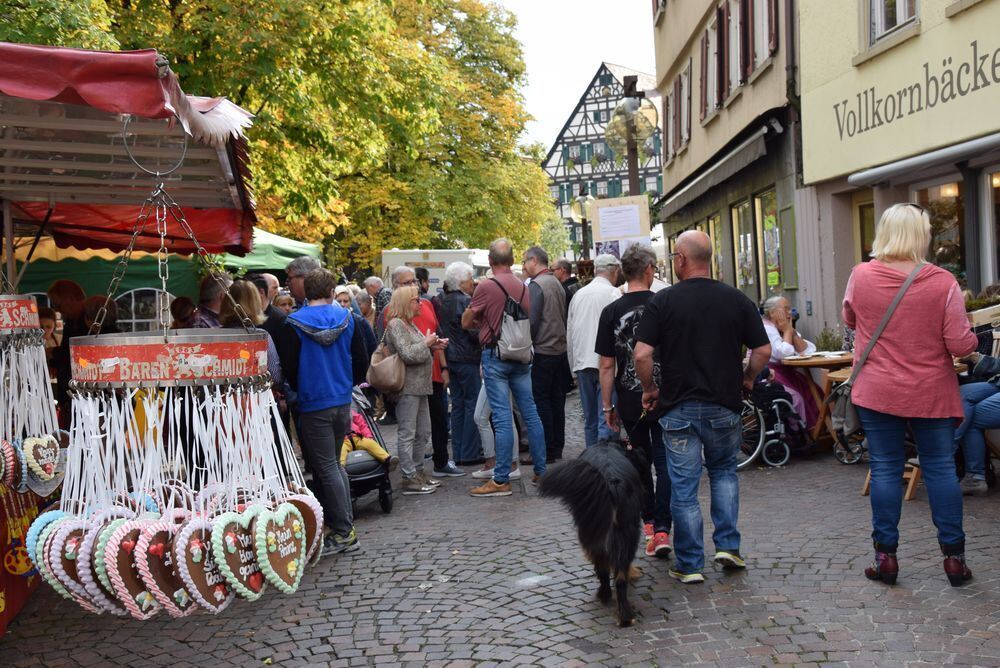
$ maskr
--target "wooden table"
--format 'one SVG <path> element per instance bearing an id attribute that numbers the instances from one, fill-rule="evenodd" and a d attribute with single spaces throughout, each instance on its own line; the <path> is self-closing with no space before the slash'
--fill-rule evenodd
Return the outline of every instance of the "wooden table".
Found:
<path id="1" fill-rule="evenodd" d="M 850 372 L 849 368 L 853 363 L 853 354 L 849 352 L 836 356 L 815 355 L 804 358 L 798 358 L 786 359 L 781 362 L 784 366 L 808 369 L 816 368 L 824 371 L 824 383 L 821 389 L 807 372 L 811 393 L 819 411 L 816 423 L 812 429 L 811 435 L 814 441 L 822 437 L 824 428 L 831 439 L 836 440 L 827 400 L 835 382 L 841 382 L 849 378 Z M 847 372 L 847 377 L 838 381 L 834 381 L 831 377 L 837 368 Z"/>

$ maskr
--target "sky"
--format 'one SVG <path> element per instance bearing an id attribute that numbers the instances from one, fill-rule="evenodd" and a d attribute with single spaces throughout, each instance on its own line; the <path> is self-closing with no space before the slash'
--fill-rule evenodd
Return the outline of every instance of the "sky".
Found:
<path id="1" fill-rule="evenodd" d="M 528 123 L 522 142 L 526 144 L 538 142 L 550 147 L 602 61 L 618 64 L 651 74 L 655 73 L 651 3 L 647 0 L 494 0 L 518 17 L 517 37 L 523 45 L 528 82 L 524 92 L 526 111 L 536 119 Z"/>

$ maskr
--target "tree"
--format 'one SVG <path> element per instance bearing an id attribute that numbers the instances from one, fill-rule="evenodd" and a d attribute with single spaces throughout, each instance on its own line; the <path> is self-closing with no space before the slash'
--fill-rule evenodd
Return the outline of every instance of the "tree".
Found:
<path id="1" fill-rule="evenodd" d="M 551 214 L 541 226 L 538 237 L 538 243 L 548 254 L 551 260 L 559 259 L 570 247 L 570 241 L 565 222 L 553 207 Z"/>

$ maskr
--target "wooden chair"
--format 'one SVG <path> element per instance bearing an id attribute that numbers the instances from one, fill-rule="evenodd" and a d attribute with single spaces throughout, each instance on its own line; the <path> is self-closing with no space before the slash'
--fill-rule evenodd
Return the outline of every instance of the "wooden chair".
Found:
<path id="1" fill-rule="evenodd" d="M 904 495 L 904 499 L 908 501 L 913 499 L 915 495 L 916 487 L 921 478 L 921 468 L 908 463 L 905 466 L 902 480 L 906 485 L 906 489 Z M 869 470 L 861 494 L 866 497 L 870 494 L 871 478 L 871 474 Z"/>

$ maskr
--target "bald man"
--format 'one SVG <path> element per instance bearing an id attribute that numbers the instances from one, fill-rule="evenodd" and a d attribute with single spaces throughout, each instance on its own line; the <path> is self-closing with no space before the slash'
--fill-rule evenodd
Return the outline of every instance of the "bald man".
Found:
<path id="1" fill-rule="evenodd" d="M 738 290 L 711 278 L 712 243 L 704 232 L 689 231 L 679 235 L 672 258 L 674 271 L 681 282 L 656 294 L 649 303 L 640 322 L 635 351 L 635 369 L 643 388 L 642 405 L 649 410 L 658 410 L 667 453 L 671 490 L 671 512 L 674 523 L 674 551 L 677 559 L 669 575 L 685 584 L 704 582 L 703 522 L 697 494 L 703 465 L 707 468 L 711 486 L 711 513 L 714 525 L 713 541 L 716 551 L 713 560 L 724 568 L 745 569 L 737 527 L 739 488 L 736 466 L 741 437 L 742 387 L 749 388 L 770 357 L 770 343 L 755 304 Z M 653 376 L 653 354 L 658 349 L 662 387 L 655 386 Z M 742 347 L 752 350 L 749 363 L 744 369 Z"/>

